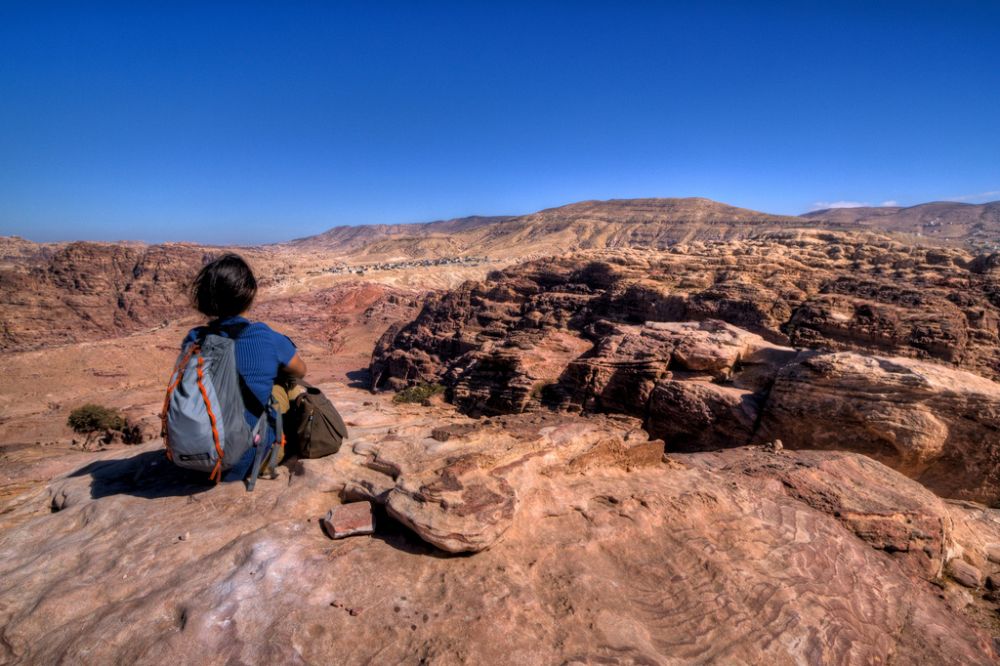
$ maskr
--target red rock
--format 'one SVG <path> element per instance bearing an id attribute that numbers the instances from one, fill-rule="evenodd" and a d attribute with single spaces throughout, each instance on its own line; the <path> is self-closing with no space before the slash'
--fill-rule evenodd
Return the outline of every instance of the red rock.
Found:
<path id="1" fill-rule="evenodd" d="M 778 664 L 803 663 L 994 663 L 991 605 L 972 594 L 973 609 L 955 610 L 913 565 L 957 549 L 970 554 L 1000 541 L 996 511 L 938 500 L 907 478 L 857 453 L 785 450 L 779 457 L 754 447 L 672 455 L 668 466 L 632 417 L 541 412 L 472 420 L 443 405 L 416 411 L 347 387 L 327 386 L 345 417 L 363 424 L 338 456 L 300 461 L 289 483 L 260 485 L 251 497 L 240 484 L 224 484 L 196 494 L 178 494 L 186 476 L 161 469 L 134 482 L 136 470 L 163 456 L 156 442 L 85 461 L 74 456 L 50 488 L 0 516 L 0 584 L 3 663 L 189 663 L 209 653 L 217 663 L 259 662 L 262 648 L 279 663 L 406 662 L 422 646 L 433 646 L 433 660 L 450 663 L 535 663 L 593 661 Z M 341 486 L 363 492 L 414 531 L 335 544 L 310 534 L 305 518 L 322 513 Z M 163 558 L 163 538 L 149 538 L 151 520 L 165 539 L 197 526 L 197 534 Z M 472 557 L 448 558 L 417 542 L 417 536 L 450 552 L 480 551 Z M 458 424 L 446 443 L 429 437 L 433 429 Z M 949 599 L 969 603 L 959 586 L 948 585 Z M 361 400 L 374 400 L 381 409 L 363 408 Z M 176 582 L 196 570 L 190 586 Z"/>
<path id="2" fill-rule="evenodd" d="M 372 511 L 372 503 L 365 501 L 339 505 L 330 510 L 322 520 L 322 524 L 328 536 L 334 539 L 338 539 L 352 536 L 372 534 L 374 530 L 374 517 Z"/>
<path id="3" fill-rule="evenodd" d="M 963 586 L 976 589 L 982 586 L 983 582 L 983 574 L 979 569 L 965 561 L 960 559 L 953 559 L 948 564 L 948 568 L 949 572 L 954 579 Z"/>
<path id="4" fill-rule="evenodd" d="M 651 437 L 663 439 L 670 451 L 707 450 L 780 440 L 790 449 L 849 450 L 865 454 L 914 478 L 939 495 L 989 504 L 1000 502 L 1000 348 L 994 317 L 1000 313 L 984 294 L 993 293 L 992 276 L 973 272 L 962 262 L 925 261 L 928 250 L 881 242 L 870 245 L 851 235 L 820 234 L 683 248 L 671 252 L 578 254 L 524 263 L 430 299 L 415 321 L 386 333 L 372 356 L 373 389 L 436 381 L 450 388 L 449 400 L 469 415 L 519 413 L 550 407 L 577 412 L 638 416 Z M 890 284 L 882 276 L 889 265 L 897 279 Z M 799 350 L 776 343 L 789 342 L 817 350 Z"/>

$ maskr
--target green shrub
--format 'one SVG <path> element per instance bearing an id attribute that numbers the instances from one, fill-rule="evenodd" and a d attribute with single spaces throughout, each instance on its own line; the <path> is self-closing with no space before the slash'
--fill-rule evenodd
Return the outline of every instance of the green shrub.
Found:
<path id="1" fill-rule="evenodd" d="M 125 418 L 116 410 L 91 403 L 73 409 L 67 420 L 67 425 L 79 434 L 86 435 L 86 439 L 84 443 L 84 449 L 88 446 L 95 433 L 105 431 L 122 431 L 127 425 Z"/>
<path id="2" fill-rule="evenodd" d="M 406 388 L 400 391 L 394 396 L 393 401 L 397 403 L 421 403 L 436 395 L 444 393 L 445 389 L 441 384 L 434 383 L 432 384 L 421 384 Z"/>
<path id="3" fill-rule="evenodd" d="M 541 400 L 558 385 L 556 382 L 541 382 L 534 384 L 530 392 L 530 398 Z"/>

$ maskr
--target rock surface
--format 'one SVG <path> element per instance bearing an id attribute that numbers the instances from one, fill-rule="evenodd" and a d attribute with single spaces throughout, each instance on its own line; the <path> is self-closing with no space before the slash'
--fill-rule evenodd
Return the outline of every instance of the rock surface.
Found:
<path id="1" fill-rule="evenodd" d="M 470 415 L 518 413 L 543 408 L 637 416 L 651 436 L 666 440 L 668 450 L 700 450 L 780 440 L 789 448 L 822 448 L 863 452 L 917 479 L 942 496 L 1000 503 L 1000 384 L 963 368 L 994 376 L 1000 344 L 995 331 L 978 326 L 995 315 L 987 284 L 963 266 L 958 251 L 851 244 L 851 237 L 819 234 L 686 249 L 685 253 L 627 252 L 590 254 L 529 263 L 430 299 L 413 323 L 388 330 L 374 350 L 370 372 L 373 386 L 395 388 L 426 382 L 444 383 L 450 400 Z M 834 326 L 814 326 L 814 313 L 832 307 Z M 831 296 L 849 292 L 856 306 L 841 313 Z M 890 283 L 883 277 L 888 268 L 901 278 Z"/>
<path id="2" fill-rule="evenodd" d="M 948 558 L 983 559 L 989 544 L 1000 542 L 997 513 L 971 504 L 949 505 L 881 464 L 852 453 L 788 451 L 777 454 L 755 447 L 662 456 L 629 418 L 555 413 L 473 420 L 445 407 L 404 406 L 343 387 L 324 385 L 350 424 L 353 437 L 336 457 L 300 461 L 248 495 L 238 483 L 213 487 L 167 464 L 157 444 L 95 458 L 5 511 L 0 539 L 0 660 L 10 663 L 234 663 L 343 663 L 390 662 L 535 664 L 610 661 L 653 663 L 994 663 L 990 624 L 983 619 L 996 605 L 973 595 L 962 609 L 949 604 L 955 584 L 936 572 Z M 388 511 L 374 538 L 330 542 L 318 523 L 335 496 L 368 496 Z M 449 557 L 419 540 L 391 516 L 444 546 L 490 545 L 473 557 Z"/>
<path id="3" fill-rule="evenodd" d="M 69 244 L 10 266 L 0 266 L 0 348 L 7 350 L 31 349 L 128 333 L 157 326 L 184 313 L 188 309 L 185 286 L 197 272 L 208 253 L 195 247 L 177 244 L 147 247 L 140 244 L 79 243 Z"/>
<path id="4" fill-rule="evenodd" d="M 370 502 L 362 501 L 339 505 L 328 511 L 321 524 L 329 537 L 337 539 L 353 536 L 368 535 L 374 533 L 374 517 L 372 511 L 372 506 Z"/>
<path id="5" fill-rule="evenodd" d="M 983 574 L 978 568 L 960 559 L 954 559 L 949 562 L 949 573 L 957 582 L 966 587 L 976 589 L 982 586 L 983 582 Z"/>
<path id="6" fill-rule="evenodd" d="M 962 251 L 903 245 L 895 241 L 841 233 L 803 231 L 765 234 L 756 240 L 682 244 L 661 252 L 630 250 L 593 252 L 539 260 L 498 272 L 487 281 L 471 283 L 430 300 L 422 316 L 383 341 L 374 358 L 380 385 L 391 378 L 416 379 L 439 372 L 456 358 L 491 339 L 497 344 L 551 328 L 583 332 L 603 321 L 622 324 L 722 320 L 781 345 L 829 350 L 850 350 L 939 361 L 995 378 L 1000 370 L 1000 295 L 996 273 Z M 407 360 L 390 354 L 400 350 L 411 355 Z"/>
<path id="7" fill-rule="evenodd" d="M 187 317 L 193 326 L 202 318 L 190 307 L 187 288 L 204 262 L 226 251 L 238 251 L 254 269 L 260 290 L 250 317 L 281 321 L 281 315 L 294 307 L 294 329 L 318 341 L 328 339 L 335 353 L 344 342 L 337 334 L 357 322 L 359 310 L 372 318 L 415 306 L 415 299 L 423 290 L 355 280 L 349 277 L 323 281 L 321 268 L 328 267 L 332 260 L 330 256 L 296 255 L 275 247 L 223 248 L 184 244 L 146 245 L 139 243 L 101 243 L 77 242 L 54 246 L 37 246 L 36 252 L 10 251 L 14 256 L 0 263 L 0 349 L 8 352 L 48 348 L 87 341 L 104 341 L 169 325 Z M 382 324 L 381 330 L 399 318 L 394 316 Z"/>
<path id="8" fill-rule="evenodd" d="M 901 358 L 868 357 L 849 352 L 809 356 L 782 368 L 767 398 L 758 437 L 780 436 L 789 447 L 859 450 L 908 474 L 942 495 L 991 502 L 1000 501 L 1000 432 L 1000 385 L 981 377 L 933 364 Z"/>
<path id="9" fill-rule="evenodd" d="M 962 243 L 970 247 L 987 249 L 995 252 L 1000 245 L 1000 200 L 981 204 L 973 204 L 957 202 L 935 202 L 906 207 L 891 206 L 826 209 L 807 213 L 802 216 L 812 220 L 894 232 L 901 232 L 935 240 Z"/>
<path id="10" fill-rule="evenodd" d="M 96 454 L 19 440 L 0 449 L 0 662 L 5 663 L 831 663 L 996 663 L 999 633 L 997 584 L 1000 512 L 970 500 L 998 502 L 998 257 L 909 245 L 880 236 L 793 230 L 799 223 L 694 199 L 583 203 L 519 218 L 454 220 L 415 237 L 406 230 L 341 230 L 327 238 L 373 260 L 366 281 L 308 242 L 250 250 L 267 286 L 254 314 L 291 334 L 347 421 L 353 436 L 334 457 L 292 462 L 248 495 L 238 483 L 213 486 L 166 463 L 159 442 Z M 0 344 L 8 353 L 50 326 L 57 342 L 95 341 L 6 356 L 11 385 L 0 392 L 0 439 L 59 430 L 74 400 L 106 398 L 139 419 L 153 415 L 163 392 L 157 374 L 173 357 L 187 321 L 143 332 L 174 312 L 184 271 L 196 269 L 206 248 L 36 244 L 0 241 Z M 406 257 L 495 249 L 506 254 L 636 245 L 660 248 L 587 253 L 532 262 L 433 296 L 417 316 L 421 294 L 484 273 L 492 258 L 426 270 Z M 403 405 L 357 390 L 369 380 L 379 388 L 441 381 L 454 404 Z M 372 537 L 331 541 L 323 532 L 326 513 L 335 535 L 374 525 Z M 384 329 L 367 377 L 359 370 Z M 353 388 L 326 380 L 347 375 Z"/>

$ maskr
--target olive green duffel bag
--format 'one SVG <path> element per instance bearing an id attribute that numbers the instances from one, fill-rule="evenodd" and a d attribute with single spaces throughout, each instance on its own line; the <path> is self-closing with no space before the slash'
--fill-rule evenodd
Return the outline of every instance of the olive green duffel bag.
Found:
<path id="1" fill-rule="evenodd" d="M 338 452 L 344 439 L 348 438 L 348 430 L 342 418 L 330 400 L 317 388 L 299 379 L 296 383 L 305 390 L 295 397 L 285 418 L 287 439 L 294 450 L 288 453 L 296 453 L 303 458 L 319 458 Z"/>

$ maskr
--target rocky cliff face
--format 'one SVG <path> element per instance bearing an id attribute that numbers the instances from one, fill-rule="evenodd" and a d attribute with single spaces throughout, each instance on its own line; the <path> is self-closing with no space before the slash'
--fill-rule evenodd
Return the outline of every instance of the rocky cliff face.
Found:
<path id="1" fill-rule="evenodd" d="M 153 246 L 89 243 L 70 243 L 45 254 L 35 255 L 0 269 L 0 344 L 4 350 L 23 350 L 122 334 L 158 325 L 190 310 L 184 289 L 208 255 L 206 250 L 184 245 Z"/>
<path id="2" fill-rule="evenodd" d="M 781 439 L 792 447 L 861 451 L 900 470 L 945 495 L 996 503 L 1000 476 L 1000 386 L 993 381 L 1000 371 L 995 276 L 988 259 L 975 259 L 958 251 L 918 248 L 849 235 L 812 233 L 774 236 L 756 241 L 692 245 L 667 252 L 612 252 L 572 256 L 525 264 L 431 300 L 413 323 L 387 331 L 376 348 L 370 370 L 374 388 L 442 381 L 456 405 L 473 414 L 518 413 L 545 405 L 571 411 L 618 413 L 639 417 L 651 436 L 665 438 L 669 450 L 701 450 Z"/>

